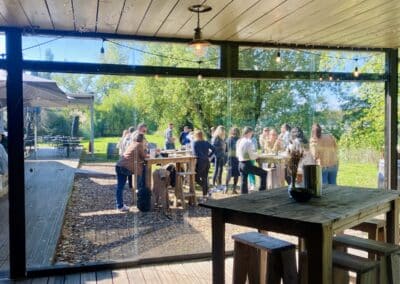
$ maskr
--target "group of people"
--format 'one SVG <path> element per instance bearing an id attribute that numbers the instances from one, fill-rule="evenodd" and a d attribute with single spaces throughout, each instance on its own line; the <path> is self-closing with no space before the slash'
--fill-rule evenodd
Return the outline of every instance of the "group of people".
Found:
<path id="1" fill-rule="evenodd" d="M 329 134 L 323 134 L 320 124 L 313 124 L 311 131 L 311 136 L 308 144 L 300 127 L 291 128 L 288 124 L 283 124 L 279 135 L 274 128 L 264 127 L 257 142 L 253 128 L 247 126 L 243 129 L 241 135 L 238 127 L 232 127 L 227 136 L 225 127 L 221 125 L 211 129 L 211 140 L 207 140 L 203 131 L 199 130 L 192 131 L 188 126 L 184 127 L 179 137 L 180 144 L 190 150 L 197 159 L 196 166 L 196 175 L 195 179 L 202 189 L 203 196 L 210 196 L 213 191 L 226 191 L 232 178 L 233 180 L 233 193 L 237 193 L 236 189 L 241 176 L 240 190 L 242 194 L 248 193 L 250 183 L 250 190 L 255 188 L 255 175 L 260 176 L 260 185 L 259 190 L 266 190 L 267 171 L 261 167 L 256 166 L 256 161 L 259 155 L 259 145 L 262 153 L 277 153 L 289 149 L 291 144 L 296 143 L 302 145 L 305 154 L 303 158 L 318 164 L 322 167 L 322 180 L 324 184 L 336 184 L 336 180 L 338 168 L 337 145 L 333 136 Z M 150 192 L 145 187 L 145 160 L 147 156 L 147 142 L 145 136 L 147 129 L 146 124 L 141 124 L 136 128 L 132 127 L 124 131 L 123 135 L 118 145 L 120 158 L 116 165 L 117 180 L 116 201 L 118 211 L 128 211 L 129 207 L 123 203 L 123 190 L 127 180 L 130 188 L 132 188 L 132 174 L 136 174 L 137 180 L 138 199 L 137 205 L 140 210 L 147 211 L 150 207 Z M 175 138 L 173 134 L 173 126 L 170 122 L 165 132 L 165 149 L 175 149 Z M 208 176 L 212 162 L 214 166 L 214 171 L 212 179 L 212 188 L 209 190 Z M 222 182 L 223 169 L 227 163 L 227 170 L 225 183 Z M 289 175 L 285 175 L 287 183 L 291 182 Z"/>
<path id="2" fill-rule="evenodd" d="M 196 181 L 201 185 L 203 191 L 203 195 L 211 195 L 211 192 L 220 190 L 227 191 L 229 183 L 233 177 L 233 193 L 237 193 L 236 189 L 240 175 L 241 181 L 240 189 L 242 194 L 248 193 L 250 183 L 250 189 L 254 189 L 255 183 L 255 175 L 260 176 L 260 185 L 259 190 L 266 190 L 267 171 L 260 167 L 256 166 L 256 161 L 259 155 L 257 139 L 255 138 L 254 131 L 251 127 L 245 127 L 240 136 L 240 131 L 236 126 L 230 129 L 227 139 L 224 126 L 219 126 L 214 129 L 211 129 L 212 137 L 210 142 L 205 141 L 203 132 L 199 131 L 195 131 L 192 147 L 193 154 L 197 157 Z M 304 153 L 303 160 L 300 164 L 311 163 L 318 163 L 322 168 L 322 180 L 323 184 L 336 184 L 336 180 L 338 169 L 337 145 L 334 137 L 329 134 L 323 134 L 321 126 L 317 124 L 312 125 L 311 134 L 309 144 L 305 137 L 303 131 L 298 127 L 291 128 L 288 124 L 283 124 L 279 136 L 276 130 L 268 127 L 263 128 L 262 132 L 259 137 L 259 145 L 262 153 L 273 153 L 284 152 L 288 150 L 292 144 L 296 143 L 302 147 Z M 214 172 L 212 180 L 212 190 L 208 189 L 208 174 L 210 167 L 210 159 L 214 164 Z M 225 163 L 227 166 L 227 170 L 225 184 L 222 184 L 222 174 Z M 285 177 L 287 184 L 291 183 L 290 175 L 286 173 Z"/>

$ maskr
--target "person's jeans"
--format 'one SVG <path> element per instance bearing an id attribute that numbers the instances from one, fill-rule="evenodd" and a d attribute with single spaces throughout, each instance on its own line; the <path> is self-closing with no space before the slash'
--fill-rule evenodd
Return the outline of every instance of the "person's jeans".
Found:
<path id="1" fill-rule="evenodd" d="M 241 193 L 243 194 L 247 194 L 248 192 L 248 176 L 249 174 L 253 174 L 259 176 L 261 180 L 261 184 L 259 189 L 260 191 L 265 190 L 266 190 L 266 186 L 267 172 L 264 170 L 254 165 L 253 165 L 251 161 L 243 161 L 239 162 L 239 167 L 241 175 Z"/>
<path id="2" fill-rule="evenodd" d="M 338 166 L 336 165 L 337 166 L 327 167 L 323 167 L 322 170 L 322 182 L 324 185 L 329 184 L 335 185 L 338 183 L 336 182 L 338 170 Z"/>
<path id="3" fill-rule="evenodd" d="M 122 167 L 116 166 L 117 181 L 116 198 L 116 204 L 118 209 L 122 208 L 124 204 L 123 201 L 123 191 L 127 180 L 130 175 L 131 177 L 132 173 L 130 171 Z"/>
<path id="4" fill-rule="evenodd" d="M 214 168 L 213 181 L 213 185 L 217 184 L 220 185 L 222 184 L 222 175 L 224 163 L 224 157 L 218 157 L 220 158 L 215 158 Z"/>
<path id="5" fill-rule="evenodd" d="M 250 183 L 250 185 L 255 186 L 256 182 L 255 179 L 255 175 L 253 174 L 249 174 L 248 177 L 248 183 Z M 251 160 L 252 165 L 255 165 L 255 161 L 253 160 Z"/>
<path id="6" fill-rule="evenodd" d="M 196 174 L 195 179 L 197 184 L 198 183 L 202 188 L 203 196 L 206 196 L 208 192 L 208 174 L 210 167 L 210 161 L 209 163 L 208 159 L 199 159 L 197 160 L 196 169 Z"/>
<path id="7" fill-rule="evenodd" d="M 174 143 L 170 143 L 166 142 L 165 145 L 165 149 L 168 150 L 175 149 L 175 147 Z"/>

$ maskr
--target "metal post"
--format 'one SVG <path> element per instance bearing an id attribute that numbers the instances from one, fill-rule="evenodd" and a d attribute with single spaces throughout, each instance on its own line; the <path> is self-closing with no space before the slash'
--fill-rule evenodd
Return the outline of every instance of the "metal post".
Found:
<path id="1" fill-rule="evenodd" d="M 385 66 L 387 76 L 387 80 L 385 83 L 385 180 L 386 188 L 396 190 L 397 188 L 397 139 L 398 131 L 397 127 L 398 117 L 397 110 L 398 112 L 398 49 L 390 49 L 386 51 Z"/>
<path id="2" fill-rule="evenodd" d="M 38 115 L 37 108 L 35 108 L 34 115 L 34 154 L 35 152 L 34 156 L 36 160 L 37 158 L 37 149 L 38 151 L 37 147 L 38 143 L 37 138 L 38 119 Z"/>
<path id="3" fill-rule="evenodd" d="M 18 29 L 12 29 L 6 31 L 7 69 L 7 108 L 8 122 L 11 123 L 8 128 L 9 183 L 9 219 L 10 263 L 10 277 L 13 279 L 25 277 L 26 267 L 26 253 L 25 216 L 24 167 L 23 114 L 23 104 L 22 51 L 22 42 L 21 31 Z"/>
<path id="4" fill-rule="evenodd" d="M 92 99 L 92 102 L 90 106 L 90 146 L 92 158 L 94 155 L 94 96 Z"/>

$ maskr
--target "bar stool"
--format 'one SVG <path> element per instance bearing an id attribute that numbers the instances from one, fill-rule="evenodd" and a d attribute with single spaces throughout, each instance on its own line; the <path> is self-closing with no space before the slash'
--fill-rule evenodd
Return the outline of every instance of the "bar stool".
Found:
<path id="1" fill-rule="evenodd" d="M 233 284 L 239 284 L 246 283 L 247 276 L 250 284 L 255 283 L 260 283 L 277 284 L 281 283 L 281 279 L 283 279 L 283 283 L 288 284 L 298 283 L 298 278 L 296 266 L 295 245 L 285 241 L 255 232 L 249 232 L 231 236 L 235 240 L 234 249 Z"/>
<path id="2" fill-rule="evenodd" d="M 190 176 L 192 176 L 196 174 L 195 172 L 176 172 L 175 196 L 175 206 L 177 206 L 177 201 L 180 200 L 182 208 L 185 209 L 186 207 L 185 199 L 189 198 L 189 204 L 192 205 L 196 205 L 195 191 L 191 193 L 190 189 L 189 192 L 184 191 L 184 182 L 185 178 L 190 178 Z"/>
<path id="3" fill-rule="evenodd" d="M 337 246 L 362 250 L 367 252 L 379 261 L 380 265 L 380 283 L 385 283 L 400 284 L 400 272 L 399 268 L 400 260 L 400 246 L 393 244 L 382 242 L 377 241 L 369 239 L 365 239 L 347 235 L 341 235 L 334 237 L 333 242 L 334 246 Z"/>

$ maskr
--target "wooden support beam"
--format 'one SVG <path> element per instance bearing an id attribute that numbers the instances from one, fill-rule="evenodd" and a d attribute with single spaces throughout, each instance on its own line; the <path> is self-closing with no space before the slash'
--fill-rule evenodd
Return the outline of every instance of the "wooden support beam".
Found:
<path id="1" fill-rule="evenodd" d="M 397 141 L 398 131 L 397 127 L 398 121 L 398 49 L 391 49 L 386 52 L 385 68 L 388 75 L 388 79 L 385 83 L 385 180 L 386 188 L 394 190 L 397 190 Z"/>
<path id="2" fill-rule="evenodd" d="M 20 30 L 9 30 L 6 32 L 7 60 L 7 113 L 9 126 L 8 129 L 8 136 L 9 142 L 8 146 L 9 170 L 9 219 L 10 263 L 10 275 L 12 279 L 21 278 L 25 276 L 26 268 L 25 204 L 24 165 L 23 118 L 23 108 L 22 59 L 22 38 Z"/>

